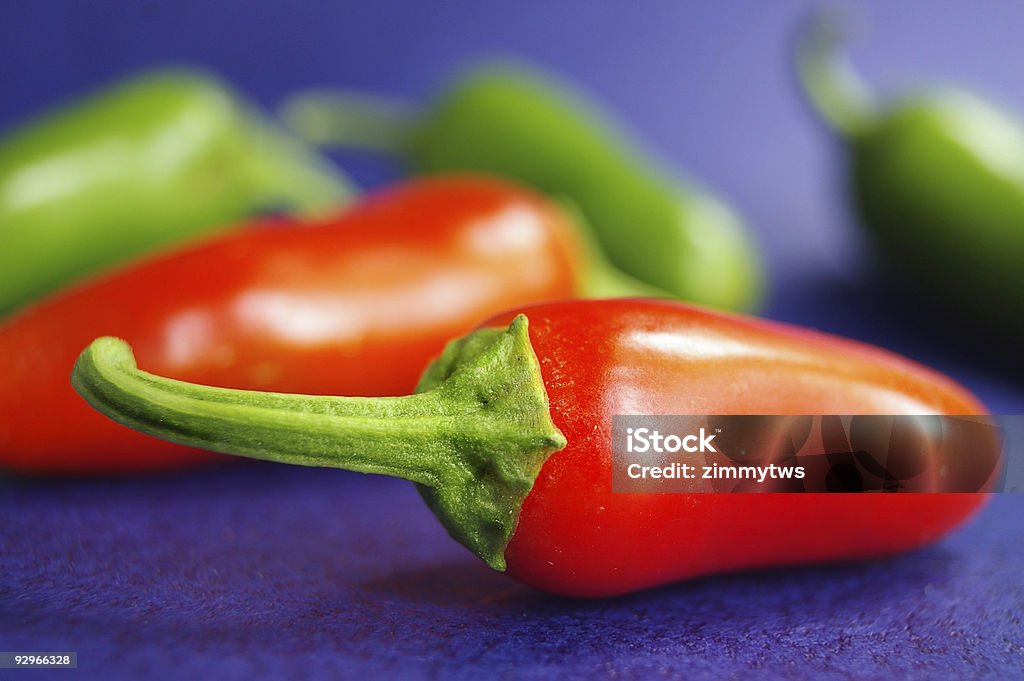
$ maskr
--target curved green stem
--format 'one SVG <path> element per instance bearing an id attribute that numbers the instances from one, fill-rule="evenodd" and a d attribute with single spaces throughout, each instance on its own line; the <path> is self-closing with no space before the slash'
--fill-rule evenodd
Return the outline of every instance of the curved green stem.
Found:
<path id="1" fill-rule="evenodd" d="M 394 98 L 328 89 L 318 89 L 297 93 L 286 100 L 280 109 L 280 115 L 286 127 L 308 142 L 318 145 L 362 149 L 396 154 L 404 150 L 419 118 L 416 109 L 407 102 Z"/>
<path id="2" fill-rule="evenodd" d="M 92 406 L 123 425 L 174 442 L 252 458 L 309 466 L 327 466 L 412 480 L 450 533 L 496 569 L 504 569 L 504 550 L 512 534 L 522 503 L 547 457 L 567 443 L 551 421 L 539 366 L 528 339 L 526 318 L 521 315 L 506 329 L 483 329 L 449 345 L 444 354 L 428 369 L 415 396 L 368 398 L 297 395 L 236 390 L 197 385 L 156 376 L 138 369 L 129 345 L 111 336 L 95 340 L 79 357 L 72 375 L 73 386 Z"/>
<path id="3" fill-rule="evenodd" d="M 835 11 L 820 11 L 807 19 L 799 30 L 796 45 L 796 65 L 801 86 L 818 114 L 830 127 L 846 136 L 855 136 L 867 129 L 876 115 L 876 103 L 868 85 L 853 69 L 847 56 L 839 51 L 847 32 L 847 21 Z"/>

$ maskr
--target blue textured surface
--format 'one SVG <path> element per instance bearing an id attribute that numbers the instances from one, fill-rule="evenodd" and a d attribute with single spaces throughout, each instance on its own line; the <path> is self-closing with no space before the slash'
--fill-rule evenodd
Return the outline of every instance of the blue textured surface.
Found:
<path id="1" fill-rule="evenodd" d="M 365 479 L 350 473 L 242 464 L 212 472 L 155 480 L 23 485 L 8 490 L 3 501 L 4 564 L 1 641 L 6 649 L 78 650 L 78 678 L 109 679 L 116 669 L 126 678 L 403 678 L 446 677 L 475 679 L 496 671 L 499 678 L 564 678 L 568 674 L 651 678 L 722 679 L 735 672 L 755 670 L 797 679 L 894 678 L 1014 678 L 1024 670 L 1022 550 L 1024 519 L 1018 497 L 999 497 L 979 519 L 938 546 L 890 560 L 712 578 L 612 600 L 579 602 L 542 595 L 491 571 L 445 536 L 408 483 Z"/>
<path id="2" fill-rule="evenodd" d="M 1024 678 L 1024 496 L 1003 496 L 961 531 L 936 547 L 883 562 L 720 577 L 599 603 L 579 603 L 541 596 L 489 571 L 446 538 L 409 485 L 342 473 L 242 465 L 158 479 L 37 482 L 0 485 L 0 649 L 70 649 L 79 651 L 78 672 L 53 673 L 57 678 L 359 678 L 616 676 L 620 678 Z M 1024 376 L 1017 352 L 947 321 L 939 304 L 923 305 L 876 281 L 865 264 L 853 221 L 844 209 L 838 151 L 797 98 L 787 60 L 792 27 L 808 3 L 758 3 L 741 10 L 723 3 L 541 3 L 493 3 L 180 2 L 14 2 L 0 9 L 0 127 L 128 70 L 168 61 L 198 63 L 220 71 L 267 106 L 298 86 L 329 83 L 421 97 L 461 60 L 483 53 L 520 53 L 563 72 L 607 102 L 672 163 L 716 188 L 747 215 L 770 260 L 773 287 L 766 314 L 876 342 L 932 364 L 966 383 L 997 413 L 1024 413 Z M 876 3 L 864 10 L 870 26 L 855 47 L 857 62 L 872 79 L 888 83 L 948 78 L 969 84 L 1024 112 L 1024 90 L 1019 79 L 1024 5 L 1007 3 Z M 375 184 L 394 172 L 366 158 L 346 157 L 362 181 Z M 7 675 L 47 678 L 39 671 Z"/>

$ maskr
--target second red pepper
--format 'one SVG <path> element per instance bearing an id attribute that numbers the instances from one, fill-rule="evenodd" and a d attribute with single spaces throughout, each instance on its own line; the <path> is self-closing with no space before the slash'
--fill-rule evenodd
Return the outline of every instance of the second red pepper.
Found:
<path id="1" fill-rule="evenodd" d="M 503 181 L 469 175 L 415 181 L 372 195 L 338 217 L 303 223 L 267 222 L 213 238 L 197 246 L 142 262 L 43 302 L 0 324 L 0 468 L 24 472 L 85 473 L 152 470 L 182 465 L 216 456 L 147 437 L 103 418 L 78 399 L 67 380 L 80 349 L 98 335 L 116 335 L 132 342 L 142 368 L 180 379 L 233 388 L 326 394 L 341 390 L 354 395 L 378 396 L 411 392 L 424 365 L 454 336 L 469 331 L 480 318 L 514 305 L 575 295 L 580 281 L 578 243 L 560 208 L 534 193 Z"/>

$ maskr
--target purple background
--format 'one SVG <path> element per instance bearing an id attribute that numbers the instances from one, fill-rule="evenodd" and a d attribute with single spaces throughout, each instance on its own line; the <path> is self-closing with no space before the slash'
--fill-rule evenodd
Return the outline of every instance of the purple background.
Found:
<path id="1" fill-rule="evenodd" d="M 629 677 L 725 678 L 751 671 L 788 678 L 1024 677 L 1024 558 L 1021 496 L 1000 496 L 978 519 L 937 547 L 884 562 L 713 578 L 603 603 L 578 603 L 544 597 L 489 571 L 445 537 L 408 484 L 342 473 L 247 465 L 156 479 L 12 482 L 0 487 L 0 650 L 78 650 L 78 678 L 161 678 L 338 677 L 562 677 L 575 674 Z M 0 129 L 126 71 L 169 61 L 204 65 L 221 73 L 268 107 L 297 87 L 330 84 L 422 98 L 465 58 L 498 53 L 524 55 L 577 81 L 609 106 L 672 165 L 715 188 L 746 215 L 769 260 L 772 288 L 764 314 L 872 341 L 930 363 L 966 383 L 997 413 L 1024 413 L 1024 376 L 1016 349 L 948 318 L 939 301 L 917 302 L 873 274 L 843 194 L 840 149 L 809 114 L 795 89 L 788 59 L 793 27 L 810 3 L 603 3 L 241 2 L 44 2 L 12 0 L 0 8 Z M 862 6 L 865 27 L 852 49 L 858 66 L 877 84 L 957 81 L 1024 112 L 1021 42 L 1024 5 L 1017 3 L 871 3 Z M 381 160 L 352 155 L 341 158 L 366 185 L 396 176 Z"/>

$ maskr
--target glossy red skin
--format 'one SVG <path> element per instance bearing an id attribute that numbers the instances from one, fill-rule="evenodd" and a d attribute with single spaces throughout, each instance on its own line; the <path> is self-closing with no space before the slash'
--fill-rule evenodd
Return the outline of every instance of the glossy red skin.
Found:
<path id="1" fill-rule="evenodd" d="M 470 331 L 480 319 L 510 306 L 573 296 L 577 280 L 575 242 L 560 210 L 532 192 L 498 180 L 470 175 L 417 180 L 370 196 L 342 215 L 303 224 L 262 223 L 133 266 L 38 305 L 0 325 L 0 466 L 8 470 L 51 473 L 126 472 L 170 468 L 220 456 L 163 442 L 116 424 L 90 408 L 71 388 L 69 377 L 77 355 L 97 336 L 114 335 L 131 342 L 141 369 L 183 380 L 226 387 L 299 393 L 377 396 L 410 394 L 427 362 L 439 353 L 448 340 Z"/>
<path id="2" fill-rule="evenodd" d="M 985 501 L 985 494 L 612 494 L 611 489 L 611 427 L 614 414 L 986 414 L 984 407 L 965 389 L 934 371 L 880 349 L 808 330 L 717 313 L 668 302 L 644 301 L 561 302 L 516 310 L 528 315 L 531 341 L 539 359 L 554 422 L 568 440 L 567 447 L 549 457 L 525 502 L 506 554 L 508 574 L 540 589 L 581 598 L 615 595 L 700 575 L 757 567 L 867 557 L 911 549 L 937 539 L 971 515 Z M 484 326 L 508 324 L 515 312 L 490 319 Z"/>

